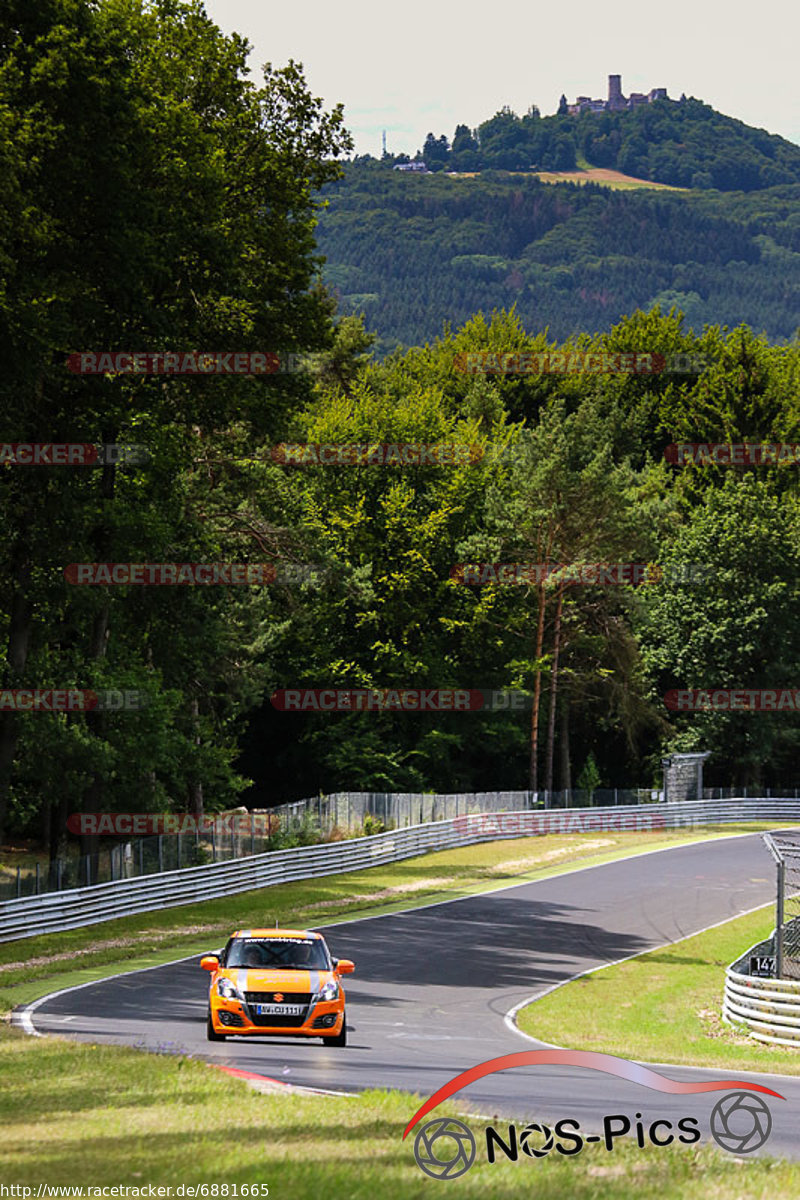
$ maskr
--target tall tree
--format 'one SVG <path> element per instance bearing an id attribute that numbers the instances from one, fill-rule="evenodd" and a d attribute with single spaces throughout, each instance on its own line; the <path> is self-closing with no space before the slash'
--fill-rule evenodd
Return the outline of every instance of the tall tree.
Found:
<path id="1" fill-rule="evenodd" d="M 327 299 L 309 286 L 318 265 L 314 255 L 315 189 L 336 176 L 335 156 L 351 146 L 339 108 L 326 115 L 309 93 L 296 63 L 278 71 L 268 65 L 260 89 L 246 79 L 248 44 L 239 36 L 224 37 L 195 0 L 159 0 L 145 8 L 131 0 L 49 0 L 47 4 L 16 5 L 0 27 L 3 62 L 0 84 L 2 158 L 12 171 L 3 189 L 12 211 L 25 214 L 4 257 L 0 317 L 4 380 L 2 431 L 5 441 L 116 441 L 145 431 L 158 440 L 161 457 L 150 470 L 151 495 L 165 495 L 178 451 L 194 431 L 209 434 L 235 419 L 258 441 L 275 432 L 306 386 L 294 379 L 75 377 L 64 368 L 66 353 L 110 349 L 322 349 L 332 337 Z M 114 466 L 90 477 L 73 469 L 4 469 L 8 631 L 5 684 L 21 681 L 32 653 L 53 638 L 52 617 L 66 607 L 52 583 L 63 566 L 68 529 L 89 562 L 124 558 L 147 558 L 162 539 L 126 516 L 126 503 L 138 493 L 135 481 L 122 485 Z M 114 613 L 121 613 L 120 600 L 99 590 L 78 604 L 89 624 L 70 648 L 69 675 L 98 677 L 114 636 Z M 3 823 L 21 720 L 14 712 L 0 714 L 0 829 Z M 103 718 L 90 718 L 89 732 L 97 741 L 105 738 Z M 103 782 L 96 770 L 86 796 L 95 803 Z"/>

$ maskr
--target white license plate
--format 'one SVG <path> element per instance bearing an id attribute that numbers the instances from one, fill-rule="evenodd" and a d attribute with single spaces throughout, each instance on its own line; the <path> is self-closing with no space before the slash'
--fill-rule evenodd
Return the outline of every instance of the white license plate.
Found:
<path id="1" fill-rule="evenodd" d="M 305 1011 L 306 1006 L 294 1004 L 260 1004 L 256 1006 L 256 1012 L 258 1016 L 277 1015 L 286 1015 L 297 1016 L 302 1015 Z"/>

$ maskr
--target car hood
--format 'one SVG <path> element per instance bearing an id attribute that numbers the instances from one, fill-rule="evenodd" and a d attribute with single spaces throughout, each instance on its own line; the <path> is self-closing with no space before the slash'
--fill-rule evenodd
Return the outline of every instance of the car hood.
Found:
<path id="1" fill-rule="evenodd" d="M 251 991 L 265 992 L 283 991 L 293 993 L 316 993 L 329 980 L 335 978 L 334 973 L 328 970 L 301 970 L 279 969 L 231 968 L 220 971 L 220 977 L 228 977 L 240 992 Z"/>

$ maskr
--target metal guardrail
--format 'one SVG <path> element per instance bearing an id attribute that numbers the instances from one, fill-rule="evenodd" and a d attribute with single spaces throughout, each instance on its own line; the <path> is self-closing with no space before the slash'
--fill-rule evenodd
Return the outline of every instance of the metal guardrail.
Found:
<path id="1" fill-rule="evenodd" d="M 272 886 L 280 883 L 357 870 L 430 852 L 490 840 L 556 832 L 642 830 L 758 820 L 800 822 L 800 800 L 791 798 L 743 799 L 690 801 L 588 809 L 563 809 L 467 815 L 347 841 L 269 852 L 244 858 L 13 900 L 0 904 L 0 942 L 90 925 L 126 916 Z"/>
<path id="2" fill-rule="evenodd" d="M 111 843 L 106 840 L 112 829 L 99 830 L 101 845 L 90 854 L 69 853 L 46 864 L 35 863 L 33 870 L 17 865 L 15 873 L 0 879 L 0 902 L 57 891 L 62 891 L 264 853 L 279 848 L 282 835 L 296 838 L 291 844 L 313 844 L 328 837 L 335 841 L 334 829 L 347 837 L 369 832 L 368 822 L 381 822 L 387 831 L 473 814 L 506 811 L 565 809 L 641 805 L 663 802 L 663 792 L 647 788 L 609 788 L 545 792 L 509 791 L 454 793 L 341 792 L 295 801 L 265 809 L 239 808 L 209 815 L 207 828 L 178 833 L 165 832 Z M 702 799 L 748 799 L 747 790 L 717 789 L 704 789 Z M 194 819 L 184 814 L 166 812 L 134 815 L 179 822 Z M 225 823 L 240 816 L 244 825 L 236 831 Z M 786 789 L 779 796 L 800 798 L 799 789 Z M 771 798 L 768 788 L 760 798 Z"/>
<path id="3" fill-rule="evenodd" d="M 207 827 L 184 833 L 162 833 L 111 843 L 104 841 L 92 854 L 72 854 L 52 860 L 43 868 L 37 861 L 33 871 L 17 866 L 16 877 L 0 878 L 0 902 L 57 891 L 63 891 L 269 852 L 287 846 L 274 843 L 283 835 L 310 834 L 289 844 L 314 844 L 337 830 L 345 836 L 370 833 L 367 822 L 380 822 L 387 831 L 479 813 L 533 809 L 598 807 L 652 803 L 662 798 L 657 790 L 636 788 L 614 788 L 560 792 L 503 791 L 463 793 L 342 792 L 295 801 L 265 809 L 240 808 L 207 815 Z M 185 814 L 156 813 L 135 815 L 180 823 Z M 225 822 L 242 818 L 238 831 Z"/>
<path id="4" fill-rule="evenodd" d="M 726 1022 L 745 1027 L 748 1034 L 760 1042 L 783 1045 L 800 1046 L 800 979 L 755 978 L 745 971 L 750 956 L 774 954 L 774 936 L 753 946 L 726 970 L 722 1017 Z"/>

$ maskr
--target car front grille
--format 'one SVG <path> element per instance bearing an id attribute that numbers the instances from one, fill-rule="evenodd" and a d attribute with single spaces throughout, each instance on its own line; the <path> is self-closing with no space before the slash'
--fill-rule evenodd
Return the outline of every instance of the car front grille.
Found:
<path id="1" fill-rule="evenodd" d="M 297 1028 L 302 1026 L 305 1021 L 305 1013 L 297 1016 L 275 1014 L 259 1016 L 253 1014 L 252 1017 L 253 1024 L 259 1027 L 270 1028 Z"/>
<path id="2" fill-rule="evenodd" d="M 282 996 L 282 1001 L 275 1001 L 275 992 L 245 992 L 245 996 L 251 1021 L 256 1025 L 264 1027 L 281 1028 L 299 1027 L 303 1025 L 306 1018 L 311 997 L 311 993 L 277 993 Z M 258 1015 L 254 1007 L 259 1004 L 270 1004 L 303 1005 L 303 1011 L 299 1015 L 278 1013 Z"/>
<path id="3" fill-rule="evenodd" d="M 249 991 L 244 993 L 246 1001 L 248 1005 L 259 1004 L 271 1004 L 275 1003 L 296 1004 L 308 1005 L 311 999 L 311 993 L 307 992 L 302 993 L 280 992 L 253 992 Z M 282 1001 L 276 1001 L 275 996 L 278 995 L 282 996 Z"/>

